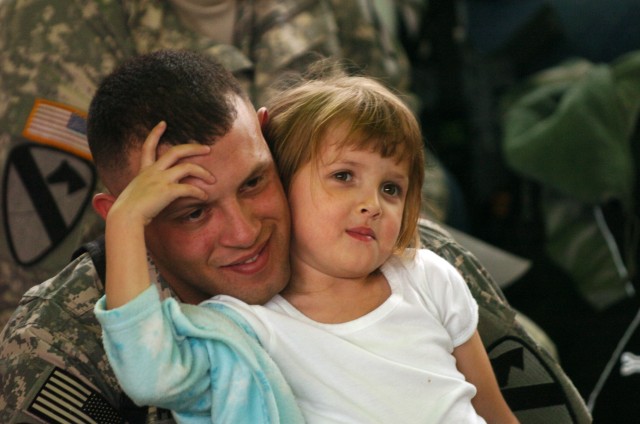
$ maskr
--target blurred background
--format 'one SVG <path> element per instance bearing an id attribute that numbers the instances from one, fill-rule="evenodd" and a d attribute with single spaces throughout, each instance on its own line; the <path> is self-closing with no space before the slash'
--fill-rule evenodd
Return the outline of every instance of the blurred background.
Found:
<path id="1" fill-rule="evenodd" d="M 640 389 L 637 356 L 640 352 L 638 324 L 638 190 L 637 168 L 639 156 L 638 107 L 640 92 L 640 26 L 640 2 L 629 0 L 514 0 L 427 1 L 417 28 L 404 21 L 401 33 L 412 63 L 414 90 L 424 102 L 421 116 L 427 142 L 456 181 L 458 189 L 446 218 L 449 224 L 488 243 L 531 261 L 528 270 L 502 288 L 513 306 L 537 323 L 555 344 L 561 365 L 593 409 L 594 422 L 636 422 L 640 408 L 636 399 Z"/>

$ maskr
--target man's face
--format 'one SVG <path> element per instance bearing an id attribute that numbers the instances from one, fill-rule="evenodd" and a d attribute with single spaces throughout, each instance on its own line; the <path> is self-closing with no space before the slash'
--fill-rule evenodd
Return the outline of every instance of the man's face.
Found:
<path id="1" fill-rule="evenodd" d="M 208 155 L 191 157 L 183 160 L 195 163 L 207 169 L 215 178 L 215 182 L 210 185 L 199 179 L 191 178 L 184 181 L 202 188 L 209 195 L 206 202 L 193 198 L 182 198 L 172 203 L 147 226 L 145 235 L 148 248 L 160 272 L 182 300 L 191 303 L 198 303 L 216 294 L 226 294 L 253 304 L 264 303 L 284 288 L 289 278 L 289 265 L 288 261 L 290 218 L 285 196 L 270 152 L 261 132 L 255 110 L 240 99 L 236 103 L 238 115 L 233 127 L 226 135 L 215 142 Z M 162 144 L 158 149 L 159 157 L 170 148 Z"/>

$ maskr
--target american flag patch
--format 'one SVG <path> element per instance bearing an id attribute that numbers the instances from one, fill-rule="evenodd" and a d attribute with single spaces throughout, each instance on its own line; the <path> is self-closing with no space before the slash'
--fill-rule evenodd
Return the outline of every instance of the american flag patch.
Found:
<path id="1" fill-rule="evenodd" d="M 86 113 L 66 105 L 42 99 L 36 99 L 22 134 L 27 139 L 56 147 L 87 159 L 92 160 L 86 136 Z"/>
<path id="2" fill-rule="evenodd" d="M 27 410 L 48 423 L 65 424 L 109 424 L 116 423 L 120 424 L 124 422 L 115 409 L 99 394 L 94 391 L 87 385 L 72 375 L 60 369 L 55 368 Z"/>

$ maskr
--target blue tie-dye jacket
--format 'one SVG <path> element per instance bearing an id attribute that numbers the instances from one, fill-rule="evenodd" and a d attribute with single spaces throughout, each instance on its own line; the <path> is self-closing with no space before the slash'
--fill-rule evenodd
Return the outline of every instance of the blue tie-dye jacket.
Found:
<path id="1" fill-rule="evenodd" d="M 254 332 L 239 315 L 221 305 L 196 306 L 180 304 L 172 297 L 161 302 L 156 288 L 152 285 L 134 300 L 119 308 L 106 310 L 104 297 L 96 304 L 95 313 L 103 328 L 103 339 L 108 358 L 123 389 L 137 405 L 153 405 L 172 410 L 177 421 L 181 423 L 302 423 L 303 418 L 290 389 L 276 365 L 260 345 Z"/>

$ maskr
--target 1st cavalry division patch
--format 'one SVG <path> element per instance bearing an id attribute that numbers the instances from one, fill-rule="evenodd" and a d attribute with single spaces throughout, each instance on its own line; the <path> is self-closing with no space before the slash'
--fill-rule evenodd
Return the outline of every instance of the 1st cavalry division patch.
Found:
<path id="1" fill-rule="evenodd" d="M 43 100 L 37 100 L 22 133 L 23 141 L 14 145 L 7 157 L 2 185 L 4 226 L 8 244 L 14 260 L 25 267 L 38 262 L 58 246 L 78 223 L 90 203 L 97 180 L 95 170 L 90 158 L 86 137 L 86 117 L 80 112 L 66 106 Z"/>

